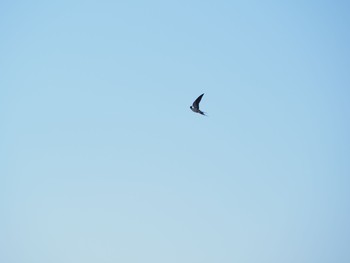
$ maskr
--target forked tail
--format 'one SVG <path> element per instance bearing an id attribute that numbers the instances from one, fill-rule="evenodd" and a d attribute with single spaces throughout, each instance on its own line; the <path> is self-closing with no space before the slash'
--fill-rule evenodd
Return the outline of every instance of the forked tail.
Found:
<path id="1" fill-rule="evenodd" d="M 206 113 L 199 110 L 199 112 L 201 115 L 208 116 Z"/>

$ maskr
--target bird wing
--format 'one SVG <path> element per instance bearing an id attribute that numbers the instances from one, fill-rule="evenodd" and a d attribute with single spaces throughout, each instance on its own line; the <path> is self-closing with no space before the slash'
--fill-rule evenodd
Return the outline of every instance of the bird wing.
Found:
<path id="1" fill-rule="evenodd" d="M 205 93 L 202 94 L 194 101 L 192 106 L 197 109 L 199 109 L 199 104 L 204 94 Z"/>

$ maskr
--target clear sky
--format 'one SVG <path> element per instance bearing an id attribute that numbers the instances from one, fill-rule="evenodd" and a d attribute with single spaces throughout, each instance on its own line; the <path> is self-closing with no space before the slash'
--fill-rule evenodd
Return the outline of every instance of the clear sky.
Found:
<path id="1" fill-rule="evenodd" d="M 0 261 L 4 263 L 116 263 L 210 263 L 214 262 L 273 263 L 350 263 L 350 128 L 349 124 L 350 74 L 350 5 L 348 1 L 198 1 L 99 1 L 4 1 L 0 5 Z M 189 107 L 200 93 L 205 93 L 201 105 L 208 117 L 193 113 Z"/>

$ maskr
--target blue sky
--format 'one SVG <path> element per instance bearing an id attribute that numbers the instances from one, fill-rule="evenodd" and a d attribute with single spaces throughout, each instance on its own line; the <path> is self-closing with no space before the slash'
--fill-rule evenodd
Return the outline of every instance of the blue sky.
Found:
<path id="1" fill-rule="evenodd" d="M 241 262 L 298 263 L 350 262 L 350 190 L 350 148 L 349 133 L 350 64 L 349 3 L 344 1 L 180 1 L 1 1 L 0 6 L 0 128 L 0 263 L 113 262 L 135 263 L 140 262 Z M 205 93 L 201 105 L 209 118 L 192 113 L 188 107 L 200 93 Z"/>

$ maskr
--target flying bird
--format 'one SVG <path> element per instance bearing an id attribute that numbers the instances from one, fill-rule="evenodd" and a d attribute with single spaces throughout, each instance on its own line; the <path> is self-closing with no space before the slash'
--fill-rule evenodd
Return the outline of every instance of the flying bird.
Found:
<path id="1" fill-rule="evenodd" d="M 193 112 L 198 113 L 205 116 L 207 115 L 199 109 L 199 104 L 204 94 L 205 93 L 201 94 L 193 103 L 191 107 L 190 105 L 190 108 Z"/>

